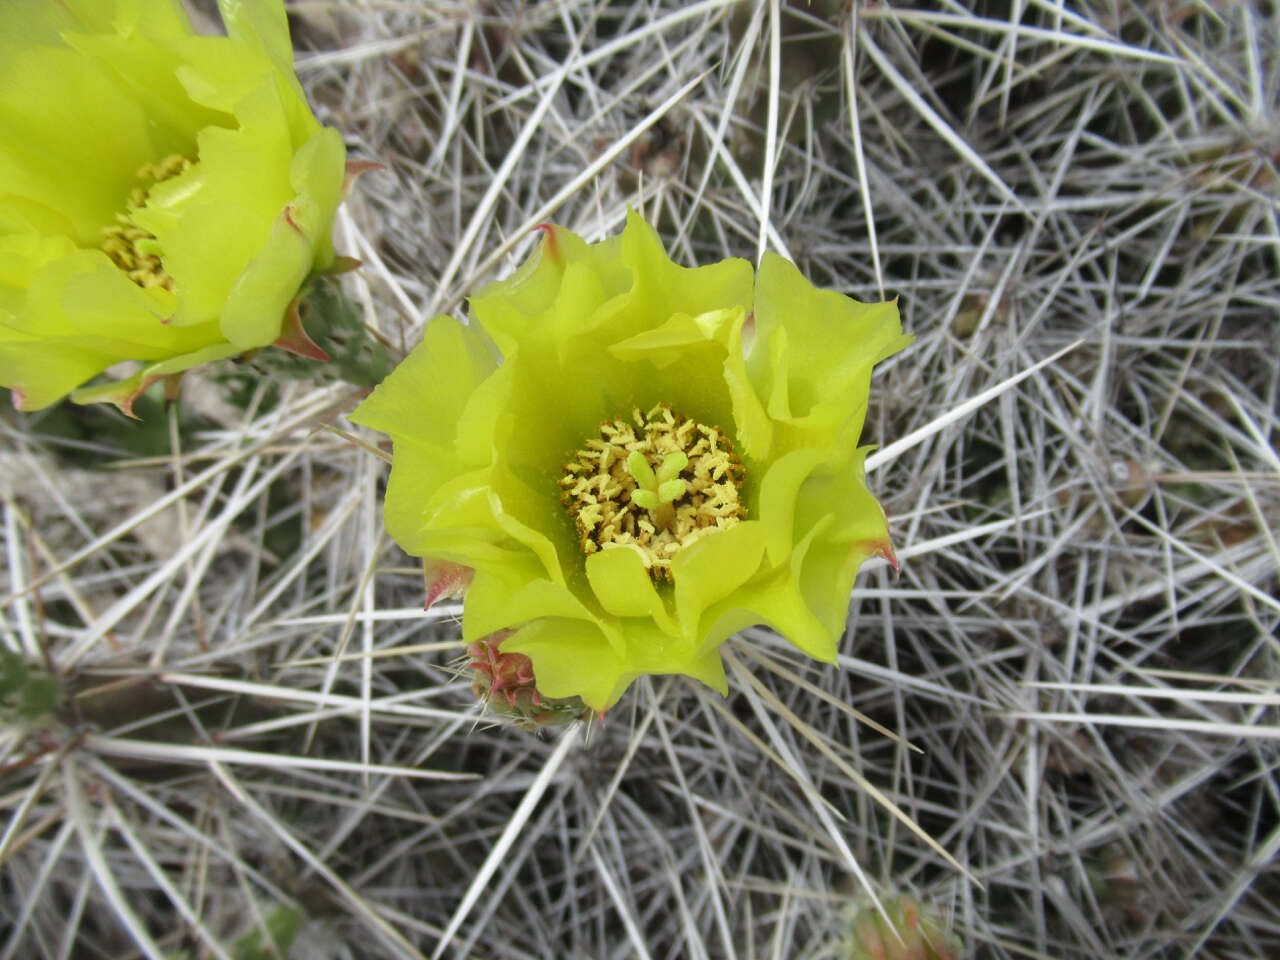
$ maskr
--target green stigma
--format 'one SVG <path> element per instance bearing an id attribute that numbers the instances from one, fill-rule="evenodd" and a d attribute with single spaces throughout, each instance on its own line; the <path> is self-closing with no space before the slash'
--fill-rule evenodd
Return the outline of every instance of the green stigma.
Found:
<path id="1" fill-rule="evenodd" d="M 679 473 L 689 464 L 688 456 L 682 450 L 665 455 L 656 473 L 650 466 L 644 454 L 634 449 L 629 455 L 626 462 L 628 471 L 638 486 L 630 494 L 631 502 L 647 510 L 657 530 L 669 530 L 675 519 L 674 501 L 684 496 L 687 490 L 687 482 L 679 477 Z"/>

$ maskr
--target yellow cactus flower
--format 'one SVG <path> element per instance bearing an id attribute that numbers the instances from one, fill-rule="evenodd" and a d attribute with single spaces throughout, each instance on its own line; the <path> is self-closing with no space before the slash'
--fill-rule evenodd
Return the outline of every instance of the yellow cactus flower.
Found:
<path id="1" fill-rule="evenodd" d="M 726 692 L 719 644 L 748 625 L 767 624 L 817 660 L 835 661 L 855 571 L 873 553 L 892 558 L 885 516 L 864 483 L 861 434 L 873 365 L 905 346 L 896 303 L 863 304 L 810 285 L 791 262 L 767 253 L 757 273 L 742 259 L 687 270 L 670 262 L 652 228 L 632 212 L 621 235 L 595 245 L 550 225 L 528 265 L 470 299 L 470 325 L 442 315 L 429 323 L 423 341 L 353 414 L 351 420 L 390 434 L 395 447 L 385 506 L 386 528 L 408 553 L 426 558 L 431 596 L 465 588 L 463 638 L 469 645 L 501 633 L 501 653 L 527 656 L 541 698 L 579 698 L 588 708 L 604 712 L 640 674 L 685 674 Z"/>
<path id="2" fill-rule="evenodd" d="M 286 18 L 281 0 L 219 0 L 227 36 L 197 36 L 178 0 L 7 0 L 0 5 L 0 384 L 11 388 L 18 409 L 38 410 L 69 394 L 79 402 L 110 400 L 129 412 L 134 398 L 149 384 L 198 364 L 273 343 L 320 359 L 324 354 L 308 340 L 291 305 L 308 276 L 335 268 L 330 232 L 346 176 L 346 153 L 340 134 L 315 120 L 295 76 Z M 77 391 L 82 384 L 122 360 L 136 361 L 141 368 L 129 379 Z"/>

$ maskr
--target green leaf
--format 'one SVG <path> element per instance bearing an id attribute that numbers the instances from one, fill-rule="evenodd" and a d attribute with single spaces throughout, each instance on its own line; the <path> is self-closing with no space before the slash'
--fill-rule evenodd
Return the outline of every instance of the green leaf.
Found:
<path id="1" fill-rule="evenodd" d="M 275 906 L 264 920 L 265 932 L 258 927 L 237 939 L 232 947 L 231 953 L 235 960 L 284 960 L 289 954 L 304 919 L 303 912 L 295 907 Z"/>
<path id="2" fill-rule="evenodd" d="M 61 695 L 61 687 L 57 680 L 41 670 L 32 670 L 21 655 L 13 651 L 4 650 L 0 652 L 0 703 L 20 720 L 27 722 L 35 721 L 52 712 L 58 705 Z"/>

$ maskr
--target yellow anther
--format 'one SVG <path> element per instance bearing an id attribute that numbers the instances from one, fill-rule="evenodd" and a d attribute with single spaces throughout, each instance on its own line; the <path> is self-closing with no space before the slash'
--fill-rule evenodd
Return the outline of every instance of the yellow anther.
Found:
<path id="1" fill-rule="evenodd" d="M 635 409 L 631 422 L 620 418 L 602 424 L 599 437 L 588 438 L 565 469 L 560 482 L 563 501 L 578 530 L 580 547 L 585 554 L 624 545 L 638 550 L 654 580 L 671 580 L 671 557 L 702 537 L 737 524 L 747 515 L 739 494 L 745 470 L 720 430 L 677 415 L 664 403 L 644 414 Z"/>
<path id="2" fill-rule="evenodd" d="M 146 164 L 138 170 L 138 180 L 144 182 L 132 188 L 125 212 L 116 214 L 116 223 L 103 228 L 104 239 L 102 250 L 131 281 L 144 288 L 162 287 L 173 291 L 174 281 L 163 267 L 159 243 L 155 236 L 137 225 L 132 215 L 146 204 L 150 190 L 157 184 L 180 174 L 192 165 L 192 160 L 175 153 L 154 164 Z"/>

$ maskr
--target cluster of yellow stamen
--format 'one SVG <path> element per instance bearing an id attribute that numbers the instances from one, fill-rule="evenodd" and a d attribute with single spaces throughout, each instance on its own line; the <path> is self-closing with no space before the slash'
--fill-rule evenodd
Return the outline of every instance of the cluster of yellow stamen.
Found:
<path id="1" fill-rule="evenodd" d="M 103 228 L 105 238 L 103 249 L 109 258 L 137 285 L 144 288 L 161 287 L 173 291 L 174 281 L 163 267 L 158 241 L 153 234 L 138 226 L 133 219 L 133 214 L 146 204 L 150 190 L 157 184 L 180 174 L 193 165 L 191 160 L 175 153 L 154 164 L 147 164 L 138 170 L 139 184 L 134 187 L 126 204 L 126 212 L 116 214 L 116 223 Z"/>
<path id="2" fill-rule="evenodd" d="M 577 529 L 583 554 L 624 546 L 638 551 L 654 581 L 671 580 L 671 560 L 679 551 L 704 536 L 734 526 L 747 516 L 740 492 L 745 471 L 730 442 L 718 429 L 680 416 L 663 403 L 644 414 L 634 409 L 631 423 L 621 418 L 601 424 L 599 438 L 590 438 L 564 468 L 562 500 Z"/>

